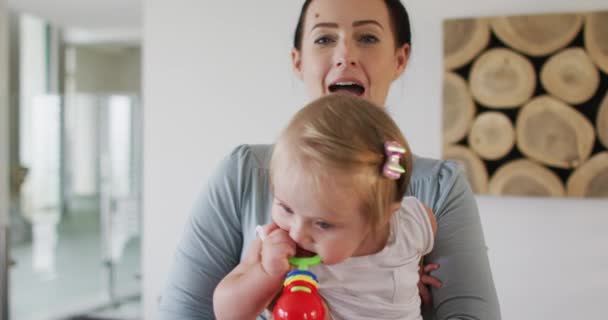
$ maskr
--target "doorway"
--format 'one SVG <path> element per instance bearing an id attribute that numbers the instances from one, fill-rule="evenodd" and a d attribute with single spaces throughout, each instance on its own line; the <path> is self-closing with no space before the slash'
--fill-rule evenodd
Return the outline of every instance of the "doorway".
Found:
<path id="1" fill-rule="evenodd" d="M 75 319 L 79 317 L 96 315 L 111 319 L 135 319 L 139 318 L 141 223 L 141 145 L 140 53 L 138 43 L 84 43 L 66 41 L 63 30 L 42 18 L 26 13 L 11 11 L 9 19 L 10 45 L 10 95 L 9 99 L 11 140 L 9 153 L 10 189 L 8 233 L 8 255 L 11 262 L 7 273 L 8 319 Z"/>

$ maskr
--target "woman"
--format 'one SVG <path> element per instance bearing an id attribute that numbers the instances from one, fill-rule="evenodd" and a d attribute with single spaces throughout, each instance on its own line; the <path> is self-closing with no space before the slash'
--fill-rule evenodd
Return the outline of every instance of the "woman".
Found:
<path id="1" fill-rule="evenodd" d="M 212 298 L 213 292 L 219 281 L 235 267 L 255 236 L 255 226 L 270 222 L 271 202 L 268 177 L 268 163 L 272 146 L 239 146 L 220 165 L 195 207 L 176 254 L 168 285 L 162 295 L 160 310 L 162 319 L 213 319 Z M 311 99 L 335 92 L 357 95 L 383 106 L 392 82 L 400 76 L 406 68 L 411 48 L 409 19 L 405 9 L 399 0 L 311 0 L 304 3 L 296 30 L 292 55 L 294 74 L 303 81 Z M 423 275 L 421 282 L 439 287 L 435 277 L 442 280 L 442 286 L 432 290 L 433 303 L 429 307 L 429 318 L 442 319 L 500 319 L 499 307 L 488 261 L 478 210 L 473 195 L 461 171 L 454 163 L 414 157 L 414 167 L 408 194 L 417 198 L 431 208 L 436 216 L 438 227 L 434 250 L 425 258 L 425 271 L 434 270 L 432 276 Z M 422 292 L 423 301 L 430 301 Z"/>

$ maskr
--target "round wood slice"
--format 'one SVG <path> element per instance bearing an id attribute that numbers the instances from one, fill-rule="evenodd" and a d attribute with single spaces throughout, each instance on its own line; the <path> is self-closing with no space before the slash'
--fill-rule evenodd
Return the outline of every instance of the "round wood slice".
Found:
<path id="1" fill-rule="evenodd" d="M 588 14 L 586 17 L 586 22 L 584 36 L 585 46 L 589 53 L 592 59 L 596 64 L 604 73 L 608 73 L 608 11 L 601 11 Z"/>
<path id="2" fill-rule="evenodd" d="M 502 48 L 495 48 L 487 51 L 478 58 L 473 65 L 469 78 L 471 90 L 474 98 L 485 106 L 498 109 L 519 107 L 530 99 L 535 90 L 536 80 L 536 74 L 532 64 L 527 58 L 511 50 Z"/>
<path id="3" fill-rule="evenodd" d="M 535 57 L 548 55 L 558 50 L 567 46 L 576 36 L 579 32 L 583 23 L 583 16 L 575 14 L 549 14 L 547 15 L 500 17 L 492 19 L 491 24 L 493 30 L 497 37 L 509 46 L 531 56 Z"/>
<path id="4" fill-rule="evenodd" d="M 457 19 L 445 21 L 443 25 L 444 47 L 444 67 L 449 70 L 458 68 L 467 64 L 481 52 L 488 45 L 490 38 L 490 29 L 488 19 Z"/>
<path id="5" fill-rule="evenodd" d="M 588 159 L 592 151 L 595 139 L 595 132 L 591 122 L 575 109 L 555 98 L 548 96 L 539 96 L 524 106 L 518 116 L 516 123 L 516 136 L 518 149 L 525 155 L 544 164 L 561 168 L 576 168 Z"/>
<path id="6" fill-rule="evenodd" d="M 548 92 L 568 103 L 573 104 L 580 104 L 586 102 L 594 96 L 600 84 L 600 74 L 588 55 L 583 48 L 577 48 L 573 47 L 564 50 L 556 54 L 549 59 L 542 68 L 540 78 L 543 85 Z"/>
<path id="7" fill-rule="evenodd" d="M 465 137 L 471 126 L 476 110 L 474 102 L 466 82 L 460 75 L 452 72 L 447 72 L 444 77 L 443 100 L 443 134 L 444 144 L 453 143 L 458 141 Z"/>
<path id="8" fill-rule="evenodd" d="M 515 143 L 515 129 L 510 119 L 502 113 L 498 112 L 484 112 L 476 117 L 473 123 L 468 139 L 469 146 L 480 156 L 485 159 L 492 160 L 496 160 L 501 158 L 508 154 L 512 149 Z"/>
<path id="9" fill-rule="evenodd" d="M 557 197 L 561 197 L 565 195 L 565 189 L 563 184 L 559 178 L 555 173 L 535 162 L 525 159 L 519 159 L 510 162 L 498 168 L 490 180 L 489 185 L 489 193 L 495 195 L 528 196 Z"/>
<path id="10" fill-rule="evenodd" d="M 600 142 L 602 143 L 604 147 L 608 148 L 608 90 L 603 100 L 600 105 L 596 121 L 596 126 Z"/>
<path id="11" fill-rule="evenodd" d="M 484 163 L 472 150 L 460 145 L 446 145 L 444 148 L 444 159 L 453 160 L 459 162 L 463 167 L 468 180 L 473 190 L 477 194 L 483 194 L 487 193 L 488 181 L 488 174 Z"/>
<path id="12" fill-rule="evenodd" d="M 567 182 L 567 188 L 568 196 L 575 197 L 579 197 L 604 198 L 608 197 L 608 150 L 595 155 L 572 173 Z"/>

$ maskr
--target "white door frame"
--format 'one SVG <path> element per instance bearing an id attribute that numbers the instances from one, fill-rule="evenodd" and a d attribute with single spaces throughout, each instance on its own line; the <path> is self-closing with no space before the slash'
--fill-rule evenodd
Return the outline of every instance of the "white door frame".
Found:
<path id="1" fill-rule="evenodd" d="M 8 9 L 6 0 L 0 0 L 0 320 L 8 320 L 8 309 L 9 303 L 8 291 L 9 247 L 8 243 L 9 221 L 9 151 L 10 147 L 9 132 L 9 120 L 8 67 L 8 55 L 9 51 L 8 44 Z"/>

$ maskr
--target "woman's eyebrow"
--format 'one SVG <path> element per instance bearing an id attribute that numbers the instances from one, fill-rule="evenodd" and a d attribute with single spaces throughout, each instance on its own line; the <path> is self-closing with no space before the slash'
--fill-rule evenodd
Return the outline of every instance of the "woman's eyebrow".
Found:
<path id="1" fill-rule="evenodd" d="M 353 27 L 356 27 L 369 24 L 377 25 L 379 28 L 384 29 L 383 27 L 378 21 L 374 20 L 359 20 L 361 21 L 357 21 L 353 22 Z"/>
<path id="2" fill-rule="evenodd" d="M 352 25 L 354 27 L 358 27 L 363 25 L 372 24 L 377 26 L 382 29 L 384 29 L 382 25 L 377 21 L 375 20 L 370 19 L 368 20 L 362 20 L 354 21 Z M 311 31 L 317 28 L 323 28 L 321 27 L 330 28 L 337 28 L 340 26 L 336 23 L 328 22 L 322 22 L 314 25 L 311 29 Z"/>
<path id="3" fill-rule="evenodd" d="M 323 22 L 322 23 L 318 23 L 314 25 L 311 29 L 311 31 L 317 28 L 323 28 L 321 27 L 330 28 L 338 28 L 338 24 L 337 23 Z"/>

